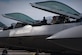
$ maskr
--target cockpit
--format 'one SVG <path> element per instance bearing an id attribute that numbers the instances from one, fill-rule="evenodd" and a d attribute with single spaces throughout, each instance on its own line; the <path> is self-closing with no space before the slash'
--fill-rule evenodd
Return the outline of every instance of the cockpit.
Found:
<path id="1" fill-rule="evenodd" d="M 30 25 L 34 26 L 45 25 L 59 24 L 71 23 L 75 23 L 80 22 L 82 21 L 82 16 L 81 18 L 80 13 L 75 10 L 67 5 L 57 1 L 45 1 L 41 2 L 31 3 L 31 5 L 32 7 L 40 9 L 46 11 L 60 15 L 58 16 L 54 16 L 52 17 L 52 21 L 49 23 L 47 23 L 47 19 L 44 17 L 43 16 L 43 20 L 39 21 L 37 21 L 26 15 L 21 13 L 8 13 L 3 15 L 4 17 L 8 18 L 19 21 L 22 23 L 16 23 L 16 25 L 13 25 L 15 26 L 11 25 L 11 27 L 8 28 L 10 28 L 13 26 L 15 28 L 18 28 L 29 24 Z"/>

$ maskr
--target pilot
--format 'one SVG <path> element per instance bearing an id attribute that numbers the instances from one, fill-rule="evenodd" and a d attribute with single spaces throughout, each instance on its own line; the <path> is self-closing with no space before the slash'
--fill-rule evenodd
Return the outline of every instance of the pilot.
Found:
<path id="1" fill-rule="evenodd" d="M 60 22 L 59 20 L 59 23 L 64 23 L 65 19 L 65 16 L 64 15 L 60 15 L 59 18 Z"/>
<path id="2" fill-rule="evenodd" d="M 54 16 L 52 18 L 51 24 L 55 24 L 57 22 L 57 18 L 58 17 Z"/>
<path id="3" fill-rule="evenodd" d="M 46 25 L 47 23 L 47 21 L 44 16 L 42 22 L 41 20 L 42 25 Z"/>
<path id="4" fill-rule="evenodd" d="M 71 17 L 66 16 L 64 22 L 65 23 L 70 23 L 70 22 L 69 18 Z"/>

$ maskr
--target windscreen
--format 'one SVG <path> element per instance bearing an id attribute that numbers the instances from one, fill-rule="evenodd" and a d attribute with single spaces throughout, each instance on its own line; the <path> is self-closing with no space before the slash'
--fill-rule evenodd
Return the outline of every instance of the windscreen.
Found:
<path id="1" fill-rule="evenodd" d="M 6 28 L 6 25 L 0 22 L 0 27 L 4 28 L 5 26 Z"/>

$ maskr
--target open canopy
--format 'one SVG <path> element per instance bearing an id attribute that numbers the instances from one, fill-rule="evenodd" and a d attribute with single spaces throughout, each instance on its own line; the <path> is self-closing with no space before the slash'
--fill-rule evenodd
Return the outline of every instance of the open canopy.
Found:
<path id="1" fill-rule="evenodd" d="M 7 18 L 8 18 L 19 21 L 29 24 L 32 24 L 36 22 L 35 20 L 28 16 L 24 14 L 20 13 L 10 13 L 2 15 Z"/>
<path id="2" fill-rule="evenodd" d="M 65 15 L 73 18 L 80 18 L 80 15 L 79 17 L 80 13 L 75 10 L 67 5 L 57 1 L 44 1 L 42 2 L 31 3 L 32 6 L 36 8 L 40 9 L 54 13 Z"/>

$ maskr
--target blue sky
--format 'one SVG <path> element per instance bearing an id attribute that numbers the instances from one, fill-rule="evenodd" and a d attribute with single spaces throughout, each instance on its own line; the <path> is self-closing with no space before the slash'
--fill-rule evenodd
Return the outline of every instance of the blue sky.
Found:
<path id="1" fill-rule="evenodd" d="M 3 17 L 2 18 L 2 14 L 8 13 L 19 12 L 27 15 L 34 19 L 38 20 L 42 20 L 42 19 L 45 15 L 45 17 L 50 16 L 56 15 L 55 14 L 44 11 L 31 7 L 32 6 L 28 3 L 32 3 L 42 1 L 46 1 L 44 0 L 0 0 L 0 21 L 7 25 L 8 27 L 11 23 L 15 22 L 17 22 Z M 56 0 L 62 2 L 70 6 L 79 12 L 82 13 L 82 5 L 81 7 L 82 3 L 82 0 Z"/>

